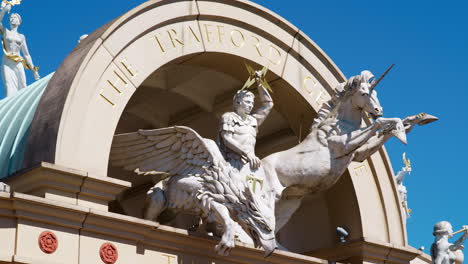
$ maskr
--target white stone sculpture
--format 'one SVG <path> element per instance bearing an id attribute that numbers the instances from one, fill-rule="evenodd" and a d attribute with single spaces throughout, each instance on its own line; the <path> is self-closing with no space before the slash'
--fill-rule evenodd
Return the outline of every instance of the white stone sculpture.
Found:
<path id="1" fill-rule="evenodd" d="M 409 218 L 411 210 L 409 208 L 407 202 L 407 190 L 405 186 L 403 185 L 403 181 L 406 175 L 411 173 L 410 172 L 412 171 L 410 159 L 406 159 L 406 153 L 403 153 L 403 161 L 405 165 L 395 176 L 395 179 L 397 183 L 397 187 L 402 205 L 403 208 L 405 212 L 406 218 Z"/>
<path id="2" fill-rule="evenodd" d="M 10 192 L 10 186 L 2 182 L 0 182 L 0 192 Z"/>
<path id="3" fill-rule="evenodd" d="M 9 19 L 10 25 L 10 29 L 6 28 L 1 22 L 3 19 L 6 12 L 10 12 L 12 5 L 3 1 L 1 2 L 0 19 L 0 29 L 2 36 L 3 55 L 1 69 L 2 76 L 4 87 L 6 91 L 6 96 L 10 96 L 13 95 L 20 90 L 26 87 L 26 83 L 25 68 L 33 71 L 35 80 L 38 80 L 40 77 L 38 73 L 38 67 L 34 66 L 33 62 L 28 50 L 25 36 L 18 32 L 18 28 L 22 22 L 21 16 L 16 13 L 12 13 Z M 24 58 L 20 55 L 23 54 Z"/>
<path id="4" fill-rule="evenodd" d="M 468 236 L 468 226 L 463 226 L 463 228 L 457 232 L 453 232 L 452 226 L 449 222 L 445 221 L 440 221 L 434 225 L 434 229 L 433 234 L 435 237 L 434 243 L 431 246 L 431 255 L 433 264 L 462 264 L 464 257 L 462 250 L 464 247 L 462 245 Z M 453 244 L 449 242 L 449 238 L 460 232 L 463 232 L 463 235 L 457 240 Z"/>
<path id="5" fill-rule="evenodd" d="M 222 240 L 217 247 L 218 254 L 226 255 L 234 245 L 234 219 L 253 240 L 255 244 L 263 246 L 268 256 L 277 246 L 273 234 L 283 227 L 300 205 L 304 195 L 324 191 L 335 184 L 352 161 L 361 162 L 377 151 L 390 137 L 395 136 L 406 144 L 406 135 L 416 123 L 422 125 L 438 119 L 426 114 L 410 116 L 402 120 L 398 118 L 382 118 L 382 110 L 374 88 L 384 75 L 378 81 L 373 81 L 373 74 L 364 70 L 360 75 L 352 77 L 347 81 L 337 86 L 337 97 L 325 104 L 314 121 L 309 135 L 298 145 L 288 150 L 272 154 L 259 162 L 253 151 L 255 143 L 255 124 L 261 123 L 272 107 L 271 98 L 264 88 L 268 84 L 256 73 L 256 79 L 259 86 L 260 99 L 264 102 L 263 108 L 249 116 L 253 103 L 251 96 L 241 96 L 235 113 L 226 114 L 227 118 L 222 118 L 220 131 L 221 151 L 212 140 L 202 138 L 194 131 L 186 127 L 174 127 L 152 130 L 141 130 L 137 132 L 115 136 L 110 158 L 112 164 L 145 175 L 165 172 L 168 177 L 150 190 L 145 217 L 149 219 L 156 219 L 162 211 L 169 210 L 189 212 L 200 215 L 205 221 L 222 224 L 223 228 Z M 366 127 L 361 126 L 366 113 L 377 120 Z"/>
<path id="6" fill-rule="evenodd" d="M 266 255 L 270 255 L 276 247 L 274 209 L 271 188 L 265 188 L 263 183 L 265 176 L 260 168 L 260 159 L 256 156 L 254 151 L 258 126 L 264 121 L 274 105 L 271 98 L 261 81 L 262 72 L 255 72 L 258 85 L 259 96 L 262 106 L 256 111 L 251 113 L 254 103 L 254 94 L 246 90 L 239 90 L 234 97 L 234 112 L 225 113 L 221 118 L 219 132 L 219 145 L 209 139 L 202 138 L 194 131 L 187 127 L 174 127 L 152 130 L 143 130 L 133 133 L 115 136 L 111 153 L 111 161 L 114 166 L 123 166 L 128 170 L 134 170 L 141 174 L 151 174 L 164 171 L 168 174 L 166 179 L 156 184 L 149 192 L 144 217 L 155 221 L 163 211 L 168 210 L 176 213 L 181 211 L 199 216 L 207 223 L 215 223 L 222 226 L 222 239 L 215 249 L 219 255 L 228 255 L 235 244 L 235 235 L 245 238 L 247 233 L 255 245 L 264 247 Z M 238 223 L 244 231 L 238 229 Z M 270 189 L 270 194 L 264 191 Z M 245 233 L 235 234 L 241 231 Z"/>
<path id="7" fill-rule="evenodd" d="M 373 73 L 364 70 L 360 75 L 354 76 L 345 82 L 338 85 L 336 97 L 323 105 L 313 123 L 309 134 L 300 144 L 290 149 L 265 157 L 262 162 L 267 178 L 267 182 L 272 183 L 277 198 L 275 206 L 276 214 L 276 231 L 280 230 L 287 222 L 299 206 L 304 195 L 318 193 L 328 189 L 336 183 L 352 161 L 361 162 L 377 151 L 388 139 L 395 136 L 406 144 L 406 134 L 417 124 L 422 125 L 438 120 L 434 116 L 423 114 L 408 117 L 402 120 L 398 118 L 382 118 L 383 112 L 377 96 L 375 87 L 386 74 L 388 70 L 377 80 L 373 80 Z M 363 126 L 363 119 L 367 114 L 376 120 L 369 125 Z"/>
<path id="8" fill-rule="evenodd" d="M 88 37 L 88 34 L 84 34 L 82 35 L 81 35 L 78 41 L 78 43 L 82 43 L 80 42 L 82 41 Z"/>
<path id="9" fill-rule="evenodd" d="M 235 168 L 240 171 L 247 170 L 247 173 L 258 170 L 260 166 L 260 160 L 255 154 L 255 146 L 258 127 L 263 123 L 273 107 L 273 101 L 270 95 L 266 89 L 261 83 L 262 73 L 258 71 L 255 78 L 258 85 L 259 98 L 262 106 L 251 114 L 254 104 L 254 94 L 247 90 L 238 90 L 233 99 L 234 112 L 230 112 L 224 113 L 220 120 L 218 144 L 226 160 Z M 250 166 L 244 166 L 249 162 Z"/>

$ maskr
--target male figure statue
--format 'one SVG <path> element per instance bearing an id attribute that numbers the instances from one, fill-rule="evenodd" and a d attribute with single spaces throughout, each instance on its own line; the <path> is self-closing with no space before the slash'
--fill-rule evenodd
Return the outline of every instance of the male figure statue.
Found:
<path id="1" fill-rule="evenodd" d="M 435 238 L 434 242 L 431 247 L 431 255 L 433 264 L 461 264 L 463 261 L 463 252 L 461 251 L 463 248 L 463 243 L 468 236 L 468 226 L 463 226 L 463 229 L 457 232 L 463 232 L 462 236 L 452 244 L 447 240 L 455 234 L 452 229 L 452 225 L 446 221 L 440 221 L 434 225 L 434 230 L 433 234 Z"/>
<path id="2" fill-rule="evenodd" d="M 260 166 L 260 160 L 255 153 L 255 145 L 258 128 L 266 118 L 273 107 L 273 101 L 266 88 L 262 85 L 260 80 L 261 76 L 261 71 L 257 71 L 255 77 L 258 88 L 259 98 L 261 105 L 256 111 L 252 112 L 254 104 L 254 94 L 247 90 L 238 90 L 233 99 L 234 112 L 228 112 L 224 113 L 220 120 L 218 144 L 226 160 L 235 168 L 239 171 L 242 171 L 245 165 L 249 162 L 251 171 L 257 170 Z"/>

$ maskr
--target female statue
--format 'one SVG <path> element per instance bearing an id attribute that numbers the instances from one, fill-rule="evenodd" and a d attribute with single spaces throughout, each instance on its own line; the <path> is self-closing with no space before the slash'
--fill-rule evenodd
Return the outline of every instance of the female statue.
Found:
<path id="1" fill-rule="evenodd" d="M 18 32 L 18 28 L 22 21 L 21 16 L 16 13 L 12 13 L 9 20 L 10 24 L 10 29 L 4 28 L 2 21 L 5 13 L 11 11 L 11 5 L 2 1 L 0 15 L 0 31 L 2 35 L 2 43 L 4 55 L 3 55 L 1 67 L 1 72 L 4 85 L 6 92 L 6 96 L 10 96 L 22 89 L 26 87 L 26 78 L 24 68 L 28 69 L 33 71 L 35 80 L 38 80 L 40 77 L 38 73 L 38 68 L 34 66 L 33 62 L 28 50 L 25 36 Z M 20 55 L 22 51 L 24 58 Z"/>

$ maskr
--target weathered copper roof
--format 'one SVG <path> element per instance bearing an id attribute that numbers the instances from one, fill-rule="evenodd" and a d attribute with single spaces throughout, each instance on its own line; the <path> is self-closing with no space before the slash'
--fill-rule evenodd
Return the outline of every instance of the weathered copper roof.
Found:
<path id="1" fill-rule="evenodd" d="M 36 111 L 40 98 L 53 74 L 53 72 L 45 77 L 33 83 L 24 89 L 20 90 L 17 94 L 0 100 L 0 178 L 3 178 L 14 173 L 22 168 L 27 139 L 30 127 Z"/>

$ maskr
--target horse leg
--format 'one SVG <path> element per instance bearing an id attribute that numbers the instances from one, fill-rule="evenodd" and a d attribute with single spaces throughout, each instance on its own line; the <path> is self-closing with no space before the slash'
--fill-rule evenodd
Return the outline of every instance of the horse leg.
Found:
<path id="1" fill-rule="evenodd" d="M 353 161 L 357 162 L 361 162 L 368 158 L 371 155 L 380 149 L 387 140 L 393 136 L 393 134 L 388 132 L 384 134 L 379 134 L 375 135 L 368 140 L 365 144 L 361 146 L 354 152 L 354 156 Z M 409 119 L 414 117 L 412 116 L 404 119 L 403 122 L 405 126 L 405 133 L 408 134 L 412 130 L 416 123 L 413 120 Z M 396 122 L 399 118 L 389 118 L 385 120 L 395 121 Z"/>
<path id="2" fill-rule="evenodd" d="M 399 122 L 401 120 L 398 118 L 378 118 L 376 121 L 364 129 L 360 130 L 354 131 L 348 134 L 330 137 L 328 140 L 336 158 L 339 158 L 353 154 L 356 150 L 360 148 L 364 145 L 368 144 L 371 139 L 376 137 L 376 132 L 381 129 L 386 129 L 390 128 Z"/>
<path id="3" fill-rule="evenodd" d="M 369 127 L 362 131 L 354 132 L 350 134 L 352 135 L 347 134 L 343 135 L 332 136 L 328 138 L 329 146 L 333 153 L 336 158 L 340 158 L 348 155 L 358 148 L 372 137 L 376 132 L 377 130 L 374 126 L 373 129 Z"/>
<path id="4" fill-rule="evenodd" d="M 363 145 L 358 148 L 354 153 L 354 156 L 353 161 L 357 162 L 361 162 L 368 158 L 370 156 L 381 148 L 386 141 L 394 135 L 390 133 L 385 134 L 381 135 L 376 135 L 370 139 Z"/>
<path id="5" fill-rule="evenodd" d="M 290 219 L 293 214 L 299 207 L 302 201 L 303 197 L 304 196 L 298 197 L 292 197 L 287 199 L 282 199 L 276 202 L 275 207 L 275 220 L 276 218 L 275 234 L 284 227 L 284 226 Z"/>

